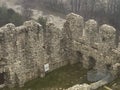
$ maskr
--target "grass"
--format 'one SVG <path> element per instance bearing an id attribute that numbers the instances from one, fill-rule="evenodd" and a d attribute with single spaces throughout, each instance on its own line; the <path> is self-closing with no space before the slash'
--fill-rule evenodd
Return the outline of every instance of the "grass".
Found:
<path id="1" fill-rule="evenodd" d="M 31 81 L 27 82 L 23 88 L 13 88 L 11 89 L 5 88 L 1 90 L 50 90 L 52 88 L 54 88 L 54 89 L 51 90 L 56 90 L 55 88 L 57 88 L 57 89 L 59 88 L 60 90 L 71 87 L 72 86 L 76 84 L 86 83 L 90 83 L 87 80 L 86 76 L 87 70 L 82 68 L 81 64 L 78 63 L 78 64 L 64 66 L 64 67 L 54 70 L 53 72 L 47 73 L 45 77 L 43 78 L 37 78 Z"/>

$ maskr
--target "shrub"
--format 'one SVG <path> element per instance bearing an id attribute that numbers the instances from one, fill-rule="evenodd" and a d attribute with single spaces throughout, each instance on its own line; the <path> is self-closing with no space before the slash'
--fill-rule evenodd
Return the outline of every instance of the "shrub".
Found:
<path id="1" fill-rule="evenodd" d="M 23 16 L 17 13 L 12 9 L 8 9 L 5 7 L 0 7 L 0 26 L 2 26 L 8 23 L 12 23 L 16 25 L 17 26 L 21 25 L 24 21 L 23 17 L 21 17 Z"/>
<path id="2" fill-rule="evenodd" d="M 47 18 L 43 17 L 39 17 L 41 18 L 38 18 L 38 23 L 40 23 L 42 25 L 43 29 L 46 29 Z"/>

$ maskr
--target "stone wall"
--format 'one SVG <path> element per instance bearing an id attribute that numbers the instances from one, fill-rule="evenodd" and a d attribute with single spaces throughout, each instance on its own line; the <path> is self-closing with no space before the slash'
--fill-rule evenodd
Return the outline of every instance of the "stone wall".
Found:
<path id="1" fill-rule="evenodd" d="M 16 27 L 12 24 L 8 24 L 0 28 L 0 73 L 4 72 L 5 85 L 12 87 L 16 85 L 23 86 L 25 82 L 38 77 L 40 76 L 43 77 L 47 71 L 48 72 L 49 72 L 55 69 L 63 66 L 69 64 L 73 64 L 79 62 L 80 62 L 84 65 L 82 66 L 91 70 L 96 70 L 98 74 L 99 73 L 103 73 L 103 77 L 102 74 L 99 79 L 103 78 L 104 74 L 104 73 L 108 72 L 112 73 L 114 72 L 113 76 L 115 76 L 116 75 L 118 71 L 117 66 L 114 71 L 113 67 L 116 63 L 120 63 L 120 49 L 116 47 L 115 40 L 115 36 L 116 29 L 111 26 L 105 24 L 99 27 L 96 21 L 91 19 L 86 22 L 85 23 L 84 18 L 78 15 L 72 13 L 68 15 L 67 14 L 66 21 L 62 29 L 57 28 L 54 24 L 51 23 L 47 24 L 46 28 L 47 29 L 43 30 L 41 25 L 34 21 L 26 21 L 22 26 Z M 95 76 L 98 77 L 97 73 Z M 92 79 L 90 80 L 97 81 L 93 79 Z"/>
<path id="2" fill-rule="evenodd" d="M 67 20 L 65 24 L 67 23 L 68 25 L 64 27 L 64 28 L 68 29 L 65 31 L 69 32 L 67 34 L 70 32 L 69 36 L 67 37 L 71 38 L 72 47 L 72 51 L 79 51 L 83 56 L 83 62 L 82 62 L 84 67 L 88 68 L 90 67 L 88 67 L 90 63 L 88 62 L 90 57 L 94 58 L 96 61 L 96 67 L 95 68 L 101 65 L 97 65 L 98 64 L 102 63 L 101 66 L 102 64 L 101 68 L 103 65 L 110 64 L 114 64 L 118 62 L 120 60 L 116 58 L 120 57 L 119 56 L 119 50 L 116 46 L 115 42 L 116 30 L 114 27 L 110 26 L 105 24 L 99 27 L 96 21 L 91 19 L 84 23 L 84 21 L 83 19 L 81 20 L 77 18 L 81 18 L 81 16 L 74 14 L 70 14 L 66 17 L 70 19 L 68 20 Z M 76 24 L 77 21 L 81 22 Z M 71 26 L 73 28 L 70 28 Z M 118 51 L 118 52 L 114 52 L 117 51 Z M 75 20 L 76 22 L 74 22 Z M 67 28 L 68 26 L 69 28 Z M 118 56 L 116 56 L 117 54 Z M 72 22 L 74 23 L 71 23 Z M 79 34 L 80 33 L 82 34 Z"/>
<path id="3" fill-rule="evenodd" d="M 62 45 L 65 43 L 61 41 L 62 39 L 62 30 L 57 29 L 53 24 L 48 24 L 46 30 L 43 30 L 41 25 L 37 23 L 34 21 L 26 21 L 22 26 L 16 27 L 12 24 L 8 24 L 0 28 L 0 72 L 3 73 L 4 71 L 5 75 L 5 84 L 9 86 L 10 87 L 12 87 L 16 85 L 23 86 L 25 82 L 40 76 L 43 77 L 45 74 L 45 70 L 44 66 L 45 64 L 49 64 L 49 69 L 47 72 L 51 71 L 62 66 L 66 65 L 69 62 L 66 60 L 64 60 L 64 51 L 61 49 L 64 49 Z"/>
<path id="4" fill-rule="evenodd" d="M 115 47 L 118 46 L 115 44 L 116 36 L 116 29 L 113 27 L 105 24 L 101 26 L 98 26 L 98 23 L 94 20 L 91 19 L 85 22 L 85 24 L 83 20 L 80 21 L 78 21 L 82 23 L 76 23 L 81 25 L 78 26 L 80 26 L 84 29 L 80 30 L 82 29 L 76 25 L 75 26 L 75 22 L 73 23 L 71 23 L 71 22 L 79 20 L 78 17 L 81 18 L 81 17 L 77 15 L 72 13 L 67 16 L 67 18 L 72 18 L 66 21 L 66 23 L 70 23 L 68 25 L 69 27 L 73 27 L 73 26 L 78 29 L 70 28 L 71 29 L 67 28 L 72 33 L 71 36 L 73 36 L 71 41 L 72 45 L 72 49 L 71 52 L 76 52 L 76 55 L 77 55 L 82 58 L 79 59 L 81 63 L 82 63 L 84 68 L 86 68 L 90 70 L 87 75 L 88 80 L 96 83 L 90 84 L 92 85 L 84 84 L 80 85 L 76 85 L 68 89 L 69 90 L 77 90 L 75 89 L 84 90 L 92 90 L 96 89 L 101 86 L 110 82 L 115 78 L 116 78 L 118 72 L 120 72 L 119 70 L 120 56 L 120 51 L 119 47 Z M 82 37 L 79 33 L 74 33 L 76 32 L 80 32 L 82 33 Z M 78 55 L 77 53 L 78 51 L 79 53 Z M 75 37 L 76 37 L 78 38 L 74 38 Z M 64 28 L 66 28 L 65 26 Z M 78 30 L 80 31 L 77 31 Z M 77 36 L 78 34 L 78 37 Z"/>

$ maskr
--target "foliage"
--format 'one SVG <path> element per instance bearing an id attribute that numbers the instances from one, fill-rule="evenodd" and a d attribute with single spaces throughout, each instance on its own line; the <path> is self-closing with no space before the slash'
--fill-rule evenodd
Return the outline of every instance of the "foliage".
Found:
<path id="1" fill-rule="evenodd" d="M 16 25 L 17 26 L 21 25 L 24 21 L 22 16 L 14 11 L 15 10 L 9 9 L 8 9 L 5 7 L 0 7 L 0 26 L 2 26 L 8 23 L 12 23 Z"/>
<path id="2" fill-rule="evenodd" d="M 43 27 L 43 29 L 46 29 L 47 18 L 41 17 L 39 19 L 38 17 L 38 21 L 37 19 L 38 23 L 40 23 Z"/>

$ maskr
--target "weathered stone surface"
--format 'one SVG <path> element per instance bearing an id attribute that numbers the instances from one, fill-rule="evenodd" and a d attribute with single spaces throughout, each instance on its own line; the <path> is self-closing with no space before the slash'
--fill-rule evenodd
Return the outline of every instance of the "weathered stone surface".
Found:
<path id="1" fill-rule="evenodd" d="M 24 85 L 24 83 L 30 80 L 40 76 L 43 77 L 45 74 L 45 70 L 44 66 L 45 64 L 49 64 L 49 71 L 51 71 L 62 66 L 66 65 L 68 62 L 68 60 L 64 58 L 65 51 L 62 51 L 63 48 L 62 43 L 64 43 L 62 35 L 62 30 L 57 28 L 52 24 L 48 24 L 46 28 L 46 30 L 43 30 L 41 25 L 34 21 L 26 21 L 22 26 L 16 27 L 12 24 L 8 24 L 1 28 L 0 29 L 0 35 L 1 39 L 0 44 L 0 72 L 5 72 L 5 74 L 7 78 L 5 78 L 5 84 L 9 86 L 10 87 L 14 87 L 15 85 L 19 85 L 20 87 Z"/>
<path id="2" fill-rule="evenodd" d="M 92 46 L 93 44 L 98 42 L 99 40 L 98 32 L 99 33 L 97 22 L 94 20 L 91 19 L 89 20 L 85 23 L 85 29 L 84 27 L 85 33 L 85 35 L 84 35 L 87 39 L 87 41 L 86 42 Z"/>
<path id="3" fill-rule="evenodd" d="M 108 52 L 109 49 L 112 48 L 110 49 L 115 48 L 116 45 L 115 44 L 116 32 L 115 28 L 114 28 L 111 26 L 104 24 L 106 25 L 102 25 L 100 28 L 100 29 L 99 33 L 100 31 L 101 44 L 104 44 L 99 46 L 101 46 L 101 49 L 104 49 L 101 51 Z"/>
<path id="4" fill-rule="evenodd" d="M 82 37 L 83 33 L 84 24 L 84 20 L 82 16 L 72 13 L 70 14 L 68 14 L 66 18 L 68 25 L 69 23 L 69 28 L 70 32 L 68 33 L 72 32 L 71 33 L 72 40 L 73 39 L 77 41 Z"/>
<path id="5" fill-rule="evenodd" d="M 97 76 L 102 77 L 95 81 L 99 81 L 103 77 L 102 75 L 107 75 L 108 71 L 113 77 L 118 75 L 119 69 L 116 63 L 120 63 L 120 48 L 115 46 L 115 42 L 116 30 L 111 26 L 105 24 L 100 27 L 99 28 L 96 21 L 91 19 L 84 23 L 84 18 L 76 14 L 70 13 L 72 14 L 67 15 L 66 20 L 64 24 L 63 29 L 56 28 L 56 26 L 55 25 L 51 23 L 47 24 L 46 28 L 47 29 L 43 30 L 41 25 L 34 21 L 29 21 L 25 22 L 22 26 L 16 27 L 12 24 L 8 24 L 0 28 L 0 72 L 4 72 L 5 74 L 5 85 L 10 86 L 12 86 L 11 87 L 16 85 L 23 86 L 25 82 L 40 76 L 42 77 L 45 76 L 45 64 L 49 65 L 47 73 L 55 69 L 65 65 L 68 64 L 73 64 L 79 62 L 81 62 L 85 68 L 92 70 L 92 69 L 98 71 L 92 76 Z M 91 81 L 92 79 L 94 80 L 95 79 L 91 77 Z M 99 73 L 101 73 L 101 76 L 100 75 Z M 85 85 L 88 86 L 90 85 Z"/>

